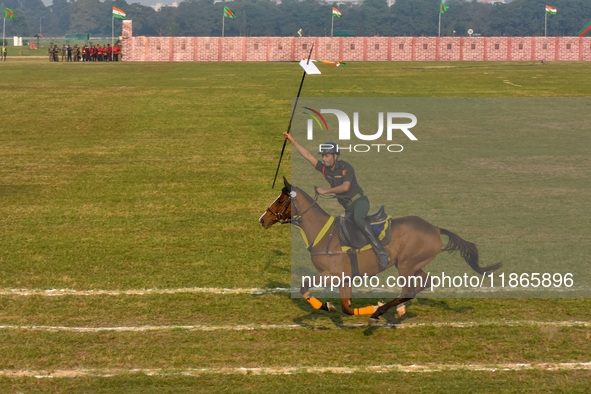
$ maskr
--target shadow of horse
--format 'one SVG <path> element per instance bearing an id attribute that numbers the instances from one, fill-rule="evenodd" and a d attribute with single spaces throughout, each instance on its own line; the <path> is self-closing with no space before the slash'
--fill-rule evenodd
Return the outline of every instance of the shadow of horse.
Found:
<path id="1" fill-rule="evenodd" d="M 369 326 L 366 324 L 348 324 L 343 319 L 343 315 L 337 313 L 321 310 L 316 310 L 310 311 L 309 304 L 297 291 L 297 297 L 293 297 L 291 292 L 282 292 L 277 294 L 289 300 L 294 305 L 300 309 L 304 314 L 293 318 L 293 323 L 303 328 L 314 330 L 331 330 L 335 329 L 350 330 L 363 330 L 365 336 L 373 335 L 376 330 L 383 329 L 397 329 L 401 324 L 419 316 L 409 309 L 414 304 L 427 306 L 440 309 L 446 311 L 462 314 L 473 310 L 473 307 L 452 307 L 444 301 L 435 299 L 421 298 L 417 298 L 406 302 L 407 311 L 401 318 L 394 315 L 384 315 L 386 321 L 384 324 Z M 287 283 L 275 281 L 268 281 L 266 288 L 272 289 L 275 288 L 288 289 L 292 286 Z M 327 318 L 331 322 L 330 326 L 317 324 L 314 322 L 325 322 Z M 377 299 L 366 299 L 374 304 L 380 301 Z M 260 294 L 253 294 L 253 297 L 263 297 L 265 293 Z M 339 299 L 328 299 L 329 302 L 337 302 Z"/>
<path id="2" fill-rule="evenodd" d="M 286 255 L 286 253 L 282 251 L 274 249 L 274 250 L 270 251 L 271 255 L 267 258 L 264 269 L 266 271 L 271 269 L 283 272 L 291 273 L 290 269 L 283 267 L 281 267 L 275 264 L 277 260 L 278 259 Z"/>

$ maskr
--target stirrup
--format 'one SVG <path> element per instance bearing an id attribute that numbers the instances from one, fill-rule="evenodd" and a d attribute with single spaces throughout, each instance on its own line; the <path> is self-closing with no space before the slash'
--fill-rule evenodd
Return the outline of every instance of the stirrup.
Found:
<path id="1" fill-rule="evenodd" d="M 377 257 L 377 261 L 380 268 L 386 268 L 390 261 L 389 253 L 388 252 L 384 250 L 383 252 L 378 252 L 376 253 Z"/>
<path id="2" fill-rule="evenodd" d="M 389 254 L 382 246 L 379 240 L 375 235 L 369 225 L 366 225 L 364 228 L 365 235 L 371 245 L 373 249 L 376 254 L 378 264 L 381 269 L 385 268 L 389 263 Z"/>

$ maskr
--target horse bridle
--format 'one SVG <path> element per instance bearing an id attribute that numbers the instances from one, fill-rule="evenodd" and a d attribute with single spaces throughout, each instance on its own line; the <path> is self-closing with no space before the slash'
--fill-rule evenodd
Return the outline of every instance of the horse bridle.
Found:
<path id="1" fill-rule="evenodd" d="M 316 194 L 314 198 L 314 202 L 303 212 L 301 214 L 297 214 L 298 210 L 295 202 L 293 205 L 296 214 L 289 218 L 284 219 L 284 214 L 275 212 L 269 206 L 266 211 L 269 212 L 276 217 L 272 218 L 275 222 L 279 222 L 281 224 L 289 224 L 293 222 L 295 224 L 299 223 L 303 215 L 310 210 L 313 206 L 317 204 L 318 198 L 318 194 Z M 287 203 L 285 207 L 285 212 L 290 207 L 292 196 L 288 195 Z"/>
<path id="2" fill-rule="evenodd" d="M 275 222 L 279 222 L 281 224 L 287 224 L 291 222 L 291 218 L 285 219 L 283 217 L 283 213 L 278 213 L 273 211 L 270 206 L 267 208 L 267 212 L 269 212 L 276 217 L 272 218 Z M 287 203 L 285 207 L 285 212 L 288 209 L 291 203 L 291 198 L 288 197 Z"/>

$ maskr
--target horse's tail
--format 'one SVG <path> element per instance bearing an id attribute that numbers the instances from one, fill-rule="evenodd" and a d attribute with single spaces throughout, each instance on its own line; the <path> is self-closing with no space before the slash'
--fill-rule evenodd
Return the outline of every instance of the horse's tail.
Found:
<path id="1" fill-rule="evenodd" d="M 450 237 L 447 246 L 442 251 L 452 252 L 456 251 L 460 251 L 461 255 L 471 268 L 480 274 L 484 274 L 487 272 L 496 270 L 503 266 L 501 262 L 485 267 L 481 267 L 478 263 L 479 257 L 476 245 L 463 239 L 454 233 L 440 227 L 440 233 Z"/>

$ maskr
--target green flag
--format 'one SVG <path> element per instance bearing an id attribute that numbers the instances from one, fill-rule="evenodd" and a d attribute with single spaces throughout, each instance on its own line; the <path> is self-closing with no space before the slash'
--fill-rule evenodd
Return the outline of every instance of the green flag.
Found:
<path id="1" fill-rule="evenodd" d="M 234 12 L 234 11 L 229 8 L 225 6 L 224 7 L 224 17 L 233 18 L 237 17 L 236 16 Z"/>
<path id="2" fill-rule="evenodd" d="M 589 22 L 585 27 L 578 32 L 578 36 L 581 37 L 585 36 L 587 34 L 591 31 L 591 22 Z"/>
<path id="3" fill-rule="evenodd" d="M 449 6 L 442 3 L 441 2 L 439 12 L 442 14 L 446 12 L 446 11 L 449 7 Z"/>
<path id="4" fill-rule="evenodd" d="M 12 11 L 9 8 L 5 7 L 5 18 L 12 19 L 14 19 L 14 15 Z"/>

